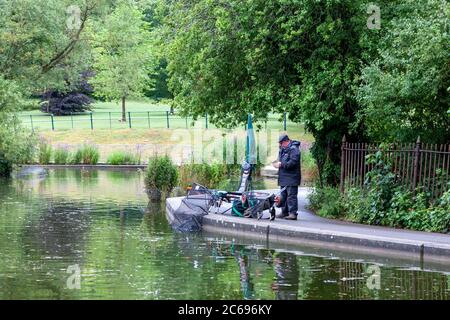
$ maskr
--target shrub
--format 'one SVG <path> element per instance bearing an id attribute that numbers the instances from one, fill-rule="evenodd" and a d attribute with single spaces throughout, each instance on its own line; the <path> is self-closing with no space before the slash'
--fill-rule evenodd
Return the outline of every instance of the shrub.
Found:
<path id="1" fill-rule="evenodd" d="M 170 158 L 166 155 L 167 156 L 154 156 L 149 159 L 148 166 L 146 173 L 145 180 L 145 184 L 148 192 L 156 192 L 155 198 L 160 198 L 161 194 L 167 196 L 173 189 L 176 185 L 178 181 L 178 174 L 177 169 Z"/>
<path id="2" fill-rule="evenodd" d="M 368 192 L 362 189 L 356 188 L 348 189 L 341 199 L 344 217 L 348 220 L 360 223 L 373 224 L 403 228 L 421 231 L 438 232 L 449 232 L 450 222 L 450 190 L 446 191 L 435 203 L 431 202 L 428 194 L 419 190 L 414 193 L 401 187 L 397 187 L 393 193 L 392 197 L 384 211 L 375 211 L 373 205 L 375 199 L 373 199 L 375 193 Z M 325 197 L 325 196 L 320 199 L 324 203 L 334 200 L 331 196 Z M 317 211 L 320 215 L 322 207 L 328 207 L 322 204 Z"/>
<path id="3" fill-rule="evenodd" d="M 1 154 L 0 155 L 0 177 L 8 177 L 12 170 L 12 163 L 8 160 Z"/>
<path id="4" fill-rule="evenodd" d="M 368 199 L 364 194 L 363 190 L 356 188 L 350 188 L 342 197 L 342 205 L 344 213 L 345 218 L 353 222 L 366 223 L 365 219 L 367 214 L 370 210 L 370 203 Z"/>
<path id="5" fill-rule="evenodd" d="M 38 160 L 39 164 L 46 165 L 50 163 L 53 152 L 52 146 L 44 139 L 41 139 L 39 143 L 38 152 Z"/>
<path id="6" fill-rule="evenodd" d="M 70 154 L 67 148 L 61 147 L 54 150 L 54 163 L 57 164 L 65 164 L 69 163 L 70 158 Z"/>
<path id="7" fill-rule="evenodd" d="M 99 157 L 99 152 L 97 147 L 93 145 L 85 144 L 83 146 L 76 150 L 70 162 L 72 164 L 83 164 L 94 165 L 98 163 Z"/>
<path id="8" fill-rule="evenodd" d="M 80 75 L 80 80 L 74 84 L 70 84 L 71 90 L 67 92 L 66 91 L 50 90 L 43 93 L 41 99 L 42 99 L 41 108 L 41 112 L 51 113 L 58 116 L 69 115 L 72 113 L 83 112 L 90 110 L 90 106 L 93 101 L 90 96 L 93 92 L 92 86 L 88 83 L 88 79 L 92 76 L 92 72 L 85 72 Z"/>
<path id="9" fill-rule="evenodd" d="M 38 145 L 36 135 L 22 126 L 19 118 L 16 112 L 22 107 L 27 104 L 28 99 L 24 98 L 22 94 L 22 89 L 19 84 L 12 80 L 6 80 L 0 74 L 0 168 L 0 176 L 9 176 L 15 165 L 34 162 L 36 157 L 36 150 Z"/>
<path id="10" fill-rule="evenodd" d="M 449 183 L 446 192 L 437 200 L 433 201 L 430 193 L 418 189 L 414 192 L 407 190 L 401 186 L 395 184 L 395 178 L 388 169 L 389 168 L 378 159 L 374 169 L 368 175 L 363 188 L 348 188 L 344 195 L 339 195 L 338 190 L 330 187 L 316 188 L 310 196 L 310 207 L 316 211 L 319 215 L 329 217 L 343 217 L 344 219 L 360 223 L 397 227 L 421 231 L 438 232 L 448 233 L 450 226 L 450 187 Z"/>
<path id="11" fill-rule="evenodd" d="M 315 188 L 309 197 L 310 203 L 310 207 L 315 210 L 320 216 L 329 217 L 338 217 L 342 215 L 344 211 L 341 201 L 341 197 L 340 193 L 338 189 L 333 187 L 327 187 L 323 188 Z"/>
<path id="12" fill-rule="evenodd" d="M 115 151 L 109 155 L 107 159 L 107 163 L 113 165 L 126 165 L 139 164 L 140 162 L 139 156 L 131 154 L 131 153 L 124 151 Z"/>
<path id="13" fill-rule="evenodd" d="M 389 225 L 399 227 L 422 231 L 439 232 L 448 232 L 450 224 L 450 190 L 448 190 L 434 203 L 431 202 L 427 194 L 423 192 L 417 191 L 415 196 L 409 191 L 404 191 L 400 189 L 395 192 L 390 205 L 390 208 L 387 213 Z"/>

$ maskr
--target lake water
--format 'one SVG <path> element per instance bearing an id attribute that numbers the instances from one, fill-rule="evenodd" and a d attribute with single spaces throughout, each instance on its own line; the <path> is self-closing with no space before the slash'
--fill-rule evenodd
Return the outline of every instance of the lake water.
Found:
<path id="1" fill-rule="evenodd" d="M 204 234 L 180 234 L 172 231 L 166 219 L 163 204 L 149 203 L 144 191 L 143 175 L 135 171 L 117 171 L 56 169 L 48 171 L 46 175 L 34 175 L 0 181 L 0 299 L 449 299 L 450 266 L 425 270 L 413 265 L 375 262 L 359 256 L 351 258 L 339 257 L 339 253 L 328 252 L 323 255 L 309 254 L 299 249 L 279 249 L 246 240 L 231 241 L 218 235 Z M 274 181 L 259 181 L 255 186 L 273 188 Z"/>

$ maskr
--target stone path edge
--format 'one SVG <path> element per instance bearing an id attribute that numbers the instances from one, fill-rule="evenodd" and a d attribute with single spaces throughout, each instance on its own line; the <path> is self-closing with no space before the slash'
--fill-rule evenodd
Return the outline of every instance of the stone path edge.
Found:
<path id="1" fill-rule="evenodd" d="M 203 217 L 202 225 L 204 230 L 210 232 L 215 232 L 230 235 L 243 236 L 266 241 L 324 248 L 341 251 L 368 253 L 376 255 L 398 257 L 422 261 L 432 262 L 441 264 L 450 265 L 450 246 L 420 241 L 401 239 L 393 239 L 381 236 L 380 237 L 328 230 L 312 228 L 293 227 L 284 225 L 277 225 L 268 221 L 247 219 L 216 214 L 210 214 Z M 168 215 L 169 221 L 174 209 L 169 198 L 166 202 L 166 211 Z"/>

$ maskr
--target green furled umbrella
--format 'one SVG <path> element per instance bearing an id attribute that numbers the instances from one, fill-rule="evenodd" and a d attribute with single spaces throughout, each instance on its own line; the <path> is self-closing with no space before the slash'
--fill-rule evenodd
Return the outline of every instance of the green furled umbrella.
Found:
<path id="1" fill-rule="evenodd" d="M 252 117 L 251 114 L 248 114 L 247 129 L 246 150 L 246 162 L 250 164 L 251 165 L 256 165 L 257 163 L 257 151 L 255 138 L 252 121 Z"/>

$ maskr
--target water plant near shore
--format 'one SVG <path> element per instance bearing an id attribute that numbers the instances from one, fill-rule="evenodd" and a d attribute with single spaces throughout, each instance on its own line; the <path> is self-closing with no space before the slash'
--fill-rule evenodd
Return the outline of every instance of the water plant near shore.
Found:
<path id="1" fill-rule="evenodd" d="M 178 180 L 178 171 L 176 165 L 172 161 L 169 156 L 165 155 L 164 156 L 154 155 L 149 159 L 148 166 L 146 171 L 145 180 L 146 189 L 150 200 L 157 201 L 161 199 L 161 197 L 166 197 L 174 188 L 177 184 Z"/>
<path id="2" fill-rule="evenodd" d="M 53 151 L 51 144 L 49 144 L 47 140 L 43 139 L 42 138 L 39 142 L 38 149 L 38 160 L 39 164 L 41 164 L 45 165 L 50 163 L 52 157 Z"/>
<path id="3" fill-rule="evenodd" d="M 109 155 L 106 162 L 111 165 L 135 165 L 140 164 L 140 159 L 139 155 L 136 155 L 129 152 L 123 151 L 115 151 L 110 154 Z"/>
<path id="4" fill-rule="evenodd" d="M 97 146 L 89 144 L 85 144 L 80 147 L 80 148 L 76 150 L 72 157 L 70 161 L 70 164 L 81 164 L 94 165 L 98 163 L 99 157 L 100 155 Z"/>
<path id="5" fill-rule="evenodd" d="M 70 160 L 70 153 L 67 147 L 59 147 L 54 150 L 54 164 L 58 164 L 63 165 L 68 164 Z"/>

